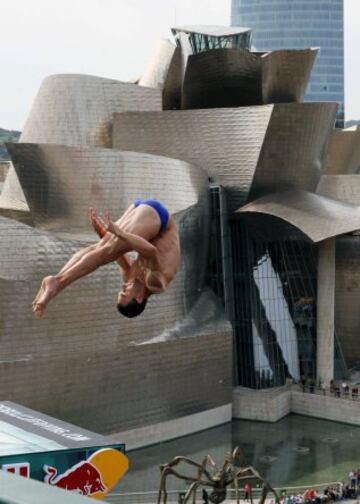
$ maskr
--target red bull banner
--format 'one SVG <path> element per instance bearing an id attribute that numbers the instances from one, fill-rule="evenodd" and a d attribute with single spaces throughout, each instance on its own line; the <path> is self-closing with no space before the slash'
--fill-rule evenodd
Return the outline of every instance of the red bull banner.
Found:
<path id="1" fill-rule="evenodd" d="M 66 490 L 97 499 L 102 499 L 111 491 L 128 469 L 128 460 L 125 454 L 125 445 L 116 443 L 107 436 L 103 436 L 24 407 L 14 403 L 6 401 L 0 403 L 0 469 L 22 476 L 42 481 L 46 483 Z"/>
<path id="2" fill-rule="evenodd" d="M 60 488 L 78 493 L 85 496 L 101 499 L 105 497 L 128 470 L 128 459 L 124 454 L 116 450 L 105 448 L 94 453 L 88 460 L 80 462 L 61 474 L 57 474 L 57 469 L 46 465 L 43 467 L 45 474 L 44 481 L 49 484 Z"/>

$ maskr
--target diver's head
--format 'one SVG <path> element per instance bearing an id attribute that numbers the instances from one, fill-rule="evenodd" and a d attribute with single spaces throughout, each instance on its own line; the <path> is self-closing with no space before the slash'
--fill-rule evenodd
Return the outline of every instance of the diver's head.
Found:
<path id="1" fill-rule="evenodd" d="M 129 282 L 125 282 L 122 287 L 122 289 L 119 293 L 118 298 L 117 307 L 120 313 L 125 316 L 131 318 L 135 317 L 141 314 L 145 308 L 149 294 L 147 287 L 143 283 L 136 279 Z"/>
<path id="2" fill-rule="evenodd" d="M 147 299 L 143 299 L 142 303 L 138 303 L 136 299 L 132 298 L 129 303 L 125 305 L 123 305 L 119 303 L 117 305 L 118 311 L 123 315 L 129 318 L 133 318 L 139 315 L 143 312 L 145 308 L 147 303 Z"/>

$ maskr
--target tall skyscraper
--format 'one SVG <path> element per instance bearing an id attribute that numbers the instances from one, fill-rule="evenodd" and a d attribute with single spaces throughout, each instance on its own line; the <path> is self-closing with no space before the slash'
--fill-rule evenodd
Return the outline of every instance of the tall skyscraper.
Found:
<path id="1" fill-rule="evenodd" d="M 344 11 L 343 0 L 232 0 L 231 24 L 235 26 L 245 26 L 253 28 L 253 48 L 259 51 L 266 51 L 274 49 L 315 47 L 320 47 L 320 51 L 315 63 L 305 99 L 307 101 L 335 101 L 339 103 L 337 122 L 337 127 L 343 127 L 344 123 Z"/>

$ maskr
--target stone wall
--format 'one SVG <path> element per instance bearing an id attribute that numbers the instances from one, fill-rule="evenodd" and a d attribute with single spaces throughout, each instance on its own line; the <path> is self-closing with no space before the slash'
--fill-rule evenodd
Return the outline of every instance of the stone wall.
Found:
<path id="1" fill-rule="evenodd" d="M 249 389 L 241 387 L 235 387 L 233 394 L 233 418 L 269 422 L 275 422 L 291 413 L 303 415 L 355 425 L 360 425 L 360 401 L 355 401 L 328 396 L 306 393 L 302 392 L 297 386 L 286 385 L 275 389 L 257 390 Z"/>

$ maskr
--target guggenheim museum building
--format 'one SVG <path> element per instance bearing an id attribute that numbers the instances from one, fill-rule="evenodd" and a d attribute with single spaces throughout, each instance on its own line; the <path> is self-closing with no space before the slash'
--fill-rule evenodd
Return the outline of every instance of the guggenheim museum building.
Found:
<path id="1" fill-rule="evenodd" d="M 335 129 L 337 102 L 302 102 L 318 50 L 314 48 L 251 50 L 252 29 L 243 27 L 181 26 L 172 28 L 173 40 L 162 40 L 138 82 L 124 82 L 87 75 L 53 75 L 43 80 L 18 143 L 7 144 L 12 161 L 0 197 L 0 337 L 1 343 L 0 396 L 103 434 L 113 434 L 132 448 L 224 423 L 231 419 L 234 390 L 278 389 L 306 378 L 328 384 L 334 379 L 350 379 L 360 363 L 360 233 L 360 131 Z M 172 286 L 161 296 L 152 296 L 144 313 L 135 319 L 122 318 L 115 307 L 120 280 L 116 264 L 107 265 L 63 291 L 40 321 L 32 316 L 31 303 L 42 277 L 57 271 L 74 251 L 97 240 L 87 218 L 89 206 L 118 217 L 136 198 L 158 198 L 174 215 L 181 237 L 182 266 Z"/>

